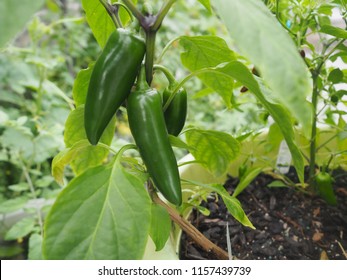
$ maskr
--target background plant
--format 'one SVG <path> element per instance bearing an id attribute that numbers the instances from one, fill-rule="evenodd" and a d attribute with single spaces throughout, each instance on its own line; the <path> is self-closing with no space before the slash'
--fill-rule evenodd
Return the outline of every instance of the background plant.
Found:
<path id="1" fill-rule="evenodd" d="M 309 100 L 313 108 L 313 117 L 310 134 L 306 136 L 309 140 L 309 152 L 306 156 L 307 163 L 309 166 L 309 172 L 307 180 L 311 187 L 317 191 L 315 179 L 317 172 L 317 165 L 320 165 L 323 172 L 330 167 L 335 168 L 336 166 L 345 164 L 346 144 L 345 93 L 344 63 L 345 49 L 344 43 L 346 39 L 346 3 L 342 1 L 273 1 L 267 4 L 271 7 L 278 20 L 291 36 L 311 73 L 313 90 Z M 328 126 L 333 133 L 329 138 L 319 145 L 317 144 L 319 139 L 324 137 L 324 130 L 321 130 L 322 125 Z M 327 153 L 323 161 L 317 162 L 316 156 L 318 152 Z M 334 18 L 340 18 L 339 26 L 334 26 L 332 19 L 333 13 L 338 16 Z M 329 149 L 332 140 L 337 146 L 337 150 L 333 154 Z M 322 196 L 326 199 L 331 201 L 331 198 Z"/>
<path id="2" fill-rule="evenodd" d="M 66 2 L 47 1 L 47 6 L 28 23 L 26 31 L 22 32 L 9 46 L 0 53 L 1 70 L 0 75 L 0 163 L 1 167 L 0 180 L 0 190 L 1 234 L 7 240 L 20 240 L 30 234 L 35 233 L 32 237 L 33 243 L 41 238 L 43 229 L 43 217 L 48 211 L 56 196 L 60 192 L 61 188 L 54 180 L 51 175 L 51 166 L 52 158 L 65 146 L 62 137 L 65 121 L 73 105 L 71 92 L 73 84 L 73 78 L 78 70 L 75 63 L 87 66 L 93 56 L 98 50 L 98 46 L 94 42 L 91 34 L 86 28 L 77 6 L 77 11 L 70 1 L 71 9 L 67 9 Z M 20 7 L 13 7 L 14 13 L 19 12 L 21 18 L 30 17 L 34 7 L 30 1 L 22 3 Z M 10 17 L 10 23 L 4 15 L 2 26 L 10 26 L 4 32 L 2 39 L 10 36 L 6 32 L 15 34 L 21 29 L 11 28 L 18 24 L 25 24 L 19 20 L 15 24 Z M 19 210 L 25 213 L 20 220 L 10 229 L 6 222 L 7 216 L 11 218 L 11 212 Z M 23 250 L 15 244 L 11 247 L 6 246 L 1 248 L 1 256 L 5 257 Z M 3 11 L 8 10 L 9 3 L 5 1 L 0 5 L 5 5 Z M 31 199 L 38 199 L 34 204 Z M 41 3 L 35 9 L 42 5 Z"/>

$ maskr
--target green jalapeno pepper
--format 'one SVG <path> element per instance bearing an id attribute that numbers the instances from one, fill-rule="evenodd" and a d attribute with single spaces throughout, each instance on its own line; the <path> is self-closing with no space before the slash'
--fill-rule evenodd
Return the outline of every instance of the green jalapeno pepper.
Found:
<path id="1" fill-rule="evenodd" d="M 187 112 L 187 94 L 186 90 L 182 86 L 178 91 L 168 107 L 167 108 L 164 113 L 165 121 L 167 129 L 169 134 L 176 136 L 181 132 L 184 126 L 186 120 Z M 164 90 L 163 95 L 163 104 L 165 104 L 170 97 L 172 93 L 171 86 Z"/>
<path id="2" fill-rule="evenodd" d="M 182 196 L 180 180 L 176 159 L 170 143 L 165 123 L 162 107 L 162 100 L 160 94 L 154 89 L 150 89 L 145 79 L 144 71 L 142 71 L 138 84 L 137 89 L 129 95 L 127 105 L 129 125 L 135 141 L 148 172 L 158 190 L 159 190 L 168 201 L 179 206 L 182 202 Z"/>
<path id="3" fill-rule="evenodd" d="M 140 68 L 145 52 L 145 44 L 143 40 L 123 29 L 118 29 L 112 33 L 94 67 L 89 84 L 85 107 L 85 128 L 87 137 L 91 144 L 96 145 L 105 129 L 117 110 L 126 99 L 130 92 Z"/>

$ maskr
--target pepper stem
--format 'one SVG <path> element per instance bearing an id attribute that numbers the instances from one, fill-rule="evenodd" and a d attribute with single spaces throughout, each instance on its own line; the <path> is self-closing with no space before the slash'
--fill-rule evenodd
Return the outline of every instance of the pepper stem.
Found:
<path id="1" fill-rule="evenodd" d="M 156 64 L 153 68 L 154 70 L 158 70 L 164 74 L 167 79 L 169 83 L 169 87 L 172 88 L 173 88 L 177 85 L 177 81 L 176 80 L 172 74 L 165 66 Z"/>
<path id="2" fill-rule="evenodd" d="M 142 65 L 137 78 L 136 90 L 141 91 L 148 90 L 149 88 L 149 86 L 146 79 L 146 70 L 144 66 Z"/>
<path id="3" fill-rule="evenodd" d="M 146 78 L 148 85 L 150 85 L 152 81 L 153 77 L 153 69 L 155 53 L 155 45 L 156 35 L 156 31 L 154 31 L 148 30 L 150 31 L 146 31 L 146 55 L 145 62 L 146 74 Z"/>
<path id="4" fill-rule="evenodd" d="M 139 22 L 143 21 L 144 17 L 144 15 L 139 11 L 134 3 L 130 0 L 123 0 L 124 3 L 135 17 L 137 18 Z"/>
<path id="5" fill-rule="evenodd" d="M 126 11 L 130 17 L 131 21 L 135 20 L 134 19 L 134 17 L 130 9 L 125 4 L 118 2 L 114 3 L 113 6 L 115 6 L 119 8 L 119 7 L 123 7 Z"/>

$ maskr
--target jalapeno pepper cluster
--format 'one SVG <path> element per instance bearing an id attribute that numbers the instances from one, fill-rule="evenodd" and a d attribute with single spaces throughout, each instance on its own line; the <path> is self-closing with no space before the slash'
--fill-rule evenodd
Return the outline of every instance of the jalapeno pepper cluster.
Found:
<path id="1" fill-rule="evenodd" d="M 99 141 L 106 127 L 120 106 L 126 101 L 130 129 L 148 172 L 155 186 L 169 202 L 179 206 L 182 202 L 181 184 L 176 159 L 169 140 L 169 134 L 177 136 L 181 131 L 185 122 L 187 110 L 187 95 L 184 89 L 179 89 L 164 112 L 163 107 L 173 92 L 173 83 L 164 91 L 163 97 L 154 89 L 150 88 L 146 81 L 144 69 L 140 71 L 135 92 L 131 92 L 145 54 L 145 43 L 141 39 L 122 29 L 119 29 L 112 33 L 94 67 L 89 84 L 85 107 L 85 127 L 87 138 L 91 144 L 96 145 Z"/>

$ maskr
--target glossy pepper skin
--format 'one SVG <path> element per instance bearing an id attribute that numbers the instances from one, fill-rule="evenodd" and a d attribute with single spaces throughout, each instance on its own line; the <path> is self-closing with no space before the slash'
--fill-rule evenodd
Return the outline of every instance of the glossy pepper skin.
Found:
<path id="1" fill-rule="evenodd" d="M 127 106 L 129 125 L 135 141 L 148 172 L 158 190 L 159 190 L 168 201 L 176 205 L 181 205 L 182 201 L 182 196 L 180 180 L 176 159 L 171 146 L 166 128 L 162 107 L 162 99 L 159 93 L 154 89 L 150 89 L 144 79 L 142 74 L 140 85 L 135 92 L 132 92 L 128 98 Z"/>
<path id="2" fill-rule="evenodd" d="M 187 93 L 184 88 L 180 88 L 173 99 L 170 104 L 165 111 L 164 114 L 166 126 L 169 134 L 176 136 L 181 132 L 184 126 L 186 120 L 187 112 Z M 169 87 L 164 90 L 163 95 L 163 103 L 164 105 L 169 98 L 172 92 Z"/>
<path id="3" fill-rule="evenodd" d="M 318 193 L 328 204 L 332 205 L 336 205 L 337 203 L 336 197 L 333 190 L 332 183 L 332 178 L 330 174 L 326 172 L 320 172 L 315 178 L 315 182 Z"/>
<path id="4" fill-rule="evenodd" d="M 117 110 L 126 99 L 130 92 L 141 65 L 145 52 L 145 42 L 123 29 L 117 29 L 110 36 L 101 54 L 97 60 L 92 73 L 88 89 L 85 106 L 85 128 L 88 140 L 91 144 L 96 145 L 105 129 Z"/>

